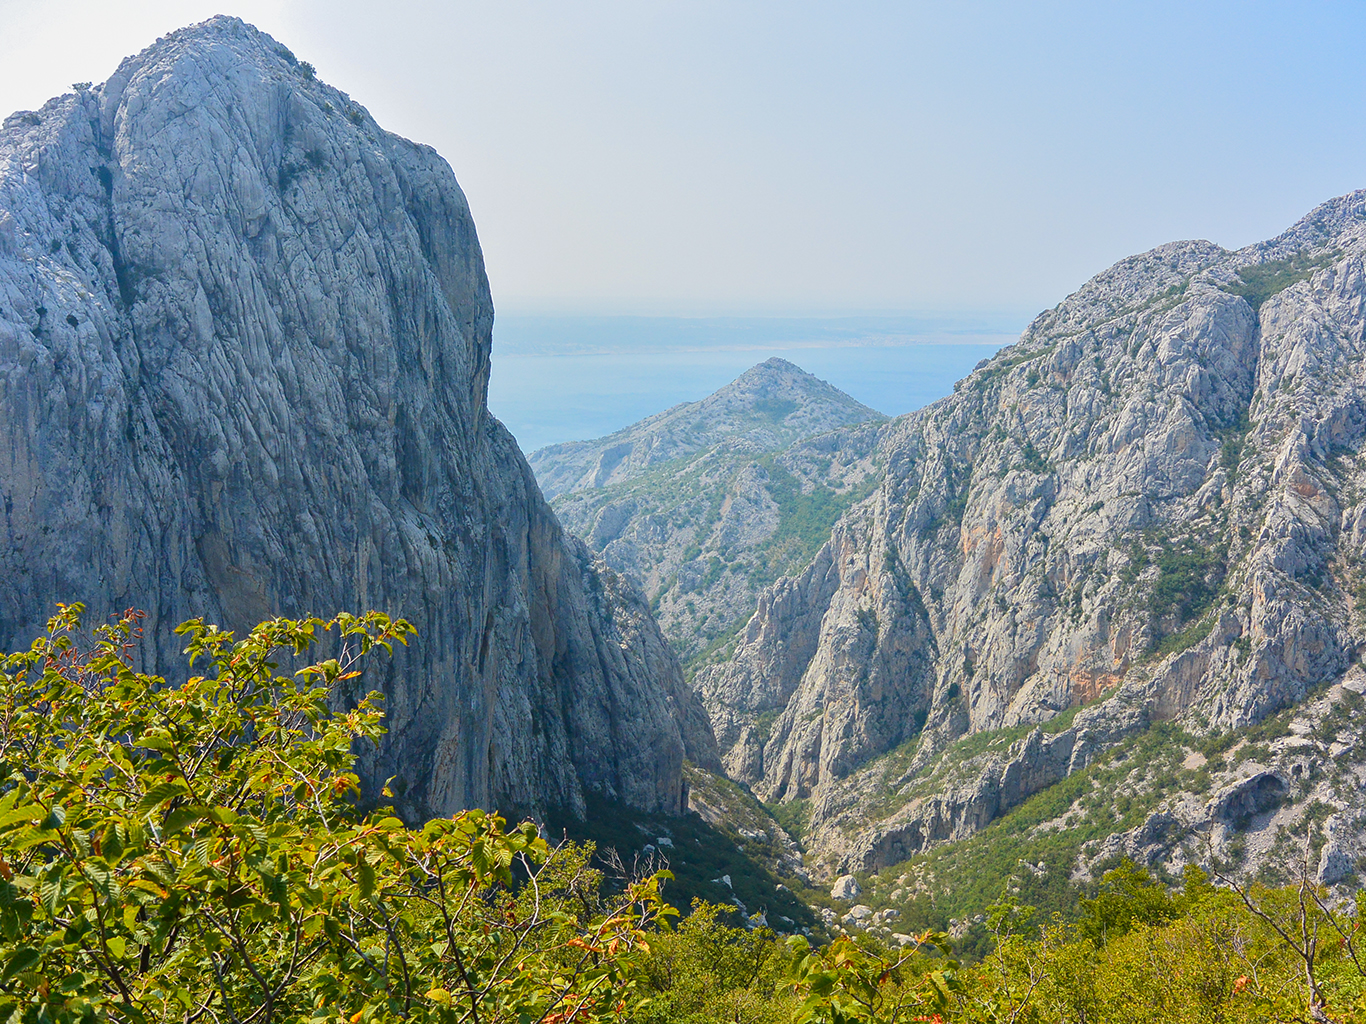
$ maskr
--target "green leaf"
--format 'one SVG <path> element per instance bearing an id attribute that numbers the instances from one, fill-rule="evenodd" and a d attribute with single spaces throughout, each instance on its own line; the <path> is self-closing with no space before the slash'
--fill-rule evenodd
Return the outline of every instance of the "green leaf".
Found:
<path id="1" fill-rule="evenodd" d="M 83 866 L 84 873 L 103 891 L 107 891 L 112 880 L 113 872 L 109 865 L 101 857 L 90 857 L 85 859 Z"/>
<path id="2" fill-rule="evenodd" d="M 65 929 L 62 937 L 65 944 L 72 946 L 79 944 L 82 937 L 94 927 L 85 916 L 78 916 Z"/>
<path id="3" fill-rule="evenodd" d="M 0 827 L 23 821 L 37 821 L 44 820 L 48 815 L 48 811 L 39 805 L 34 804 L 30 805 L 23 805 L 0 813 Z"/>
<path id="4" fill-rule="evenodd" d="M 359 858 L 358 870 L 361 895 L 367 900 L 371 899 L 375 890 L 376 878 L 374 867 L 366 860 L 363 854 Z"/>
<path id="5" fill-rule="evenodd" d="M 101 839 L 101 848 L 106 859 L 111 864 L 116 864 L 122 859 L 123 847 L 116 821 L 110 820 L 107 824 Z"/>
<path id="6" fill-rule="evenodd" d="M 54 838 L 50 830 L 35 827 L 22 829 L 6 842 L 7 852 L 19 852 L 50 841 Z"/>
<path id="7" fill-rule="evenodd" d="M 167 816 L 163 831 L 167 835 L 173 834 L 182 830 L 185 826 L 208 816 L 202 807 L 185 806 L 176 809 Z"/>
<path id="8" fill-rule="evenodd" d="M 41 959 L 41 954 L 39 950 L 29 947 L 21 947 L 12 954 L 7 960 L 3 971 L 0 975 L 0 980 L 8 980 L 23 972 L 27 971 L 39 963 Z"/>
<path id="9" fill-rule="evenodd" d="M 176 797 L 186 794 L 186 788 L 183 783 L 177 780 L 157 784 L 145 794 L 135 810 L 139 814 L 145 814 L 157 808 L 162 804 Z"/>

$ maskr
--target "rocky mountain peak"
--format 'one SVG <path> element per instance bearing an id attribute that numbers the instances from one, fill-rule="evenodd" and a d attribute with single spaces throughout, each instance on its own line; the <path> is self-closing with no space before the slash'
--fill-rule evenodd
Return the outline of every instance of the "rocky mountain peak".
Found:
<path id="1" fill-rule="evenodd" d="M 875 453 L 883 469 L 877 491 L 847 511 L 809 567 L 765 589 L 730 658 L 697 674 L 729 773 L 769 801 L 800 802 L 809 817 L 808 843 L 834 868 L 878 868 L 973 835 L 1035 794 L 1081 772 L 1150 795 L 1149 758 L 1133 776 L 1099 767 L 1126 744 L 1159 744 L 1183 772 L 1181 746 L 1263 722 L 1339 679 L 1366 638 L 1363 583 L 1366 408 L 1366 192 L 1325 203 L 1278 238 L 1233 252 L 1207 242 L 1179 242 L 1122 261 L 1034 320 L 1018 342 L 982 364 L 947 399 L 881 427 Z M 1165 858 L 1222 812 L 1188 793 L 1152 797 L 1153 818 L 1115 848 Z M 1351 816 L 1347 764 L 1321 786 L 1292 761 L 1308 750 L 1288 743 L 1261 756 L 1285 781 L 1285 813 L 1257 807 L 1274 833 L 1316 798 Z M 1107 835 L 1105 812 L 1073 809 L 1068 820 Z M 1238 763 L 1223 761 L 1217 783 L 1239 789 Z M 1110 793 L 1098 791 L 1086 807 L 1110 808 Z"/>
<path id="2" fill-rule="evenodd" d="M 659 465 L 721 444 L 751 454 L 778 450 L 798 440 L 842 426 L 882 418 L 881 414 L 785 359 L 774 357 L 749 369 L 738 378 L 699 401 L 680 404 L 600 439 L 547 446 L 528 456 L 545 494 L 552 499 L 562 494 L 623 483 Z"/>
<path id="3" fill-rule="evenodd" d="M 569 480 L 570 489 L 556 497 L 555 508 L 562 522 L 613 567 L 642 582 L 667 637 L 690 663 L 724 654 L 725 644 L 751 609 L 758 589 L 778 576 L 805 567 L 840 512 L 866 494 L 872 470 L 869 461 L 881 416 L 788 360 L 770 358 L 703 400 L 680 405 L 600 440 L 540 450 L 531 458 L 546 487 Z M 844 426 L 852 433 L 832 447 L 832 431 Z"/>
<path id="4" fill-rule="evenodd" d="M 857 415 L 866 419 L 881 418 L 881 414 L 858 402 L 843 392 L 791 362 L 779 357 L 772 357 L 746 371 L 733 381 L 699 402 L 687 405 L 692 423 L 700 425 L 723 411 L 767 417 L 799 430 L 804 422 L 823 419 L 833 414 L 842 419 Z"/>
<path id="5" fill-rule="evenodd" d="M 586 790 L 655 811 L 682 807 L 684 751 L 705 764 L 710 752 L 707 725 L 640 593 L 560 529 L 513 438 L 485 409 L 493 308 L 470 208 L 449 166 L 431 149 L 392 135 L 268 34 L 223 16 L 171 34 L 123 63 L 108 81 L 7 118 L 0 133 L 0 601 L 0 646 L 27 645 L 57 602 L 86 601 L 95 620 L 133 606 L 148 610 L 145 669 L 172 676 L 185 671 L 171 627 L 196 615 L 235 629 L 267 617 L 374 608 L 414 621 L 419 639 L 363 684 L 386 692 L 389 737 L 366 766 L 372 787 L 395 775 L 399 803 L 416 816 L 483 804 L 514 812 L 554 806 L 582 810 Z"/>

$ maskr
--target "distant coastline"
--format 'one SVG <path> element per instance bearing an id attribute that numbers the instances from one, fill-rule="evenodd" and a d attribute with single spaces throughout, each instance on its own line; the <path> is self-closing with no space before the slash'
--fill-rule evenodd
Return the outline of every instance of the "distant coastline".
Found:
<path id="1" fill-rule="evenodd" d="M 1015 341 L 1031 317 L 1017 313 L 966 313 L 892 316 L 803 317 L 669 317 L 499 314 L 495 326 L 489 405 L 527 453 L 548 444 L 599 437 L 680 402 L 698 400 L 770 356 L 784 357 L 889 416 L 904 414 L 944 396 L 980 360 Z"/>

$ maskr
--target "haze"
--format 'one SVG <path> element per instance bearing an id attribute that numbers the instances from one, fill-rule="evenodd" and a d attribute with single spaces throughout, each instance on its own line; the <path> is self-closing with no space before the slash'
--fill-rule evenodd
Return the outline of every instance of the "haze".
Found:
<path id="1" fill-rule="evenodd" d="M 1178 238 L 1205 237 L 1232 248 L 1276 234 L 1323 199 L 1366 184 L 1366 63 L 1360 59 L 1366 8 L 1352 3 L 1105 4 L 475 3 L 37 3 L 0 0 L 0 108 L 34 108 L 79 80 L 104 80 L 122 59 L 172 29 L 220 12 L 236 14 L 270 32 L 369 109 L 383 126 L 436 147 L 454 166 L 475 213 L 496 301 L 502 311 L 658 314 L 784 314 L 949 309 L 1038 310 L 1120 257 Z"/>

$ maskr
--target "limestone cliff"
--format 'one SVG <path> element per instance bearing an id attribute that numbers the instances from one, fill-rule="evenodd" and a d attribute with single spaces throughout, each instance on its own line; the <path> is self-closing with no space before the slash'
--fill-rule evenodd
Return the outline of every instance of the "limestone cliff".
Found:
<path id="1" fill-rule="evenodd" d="M 1362 562 L 1366 525 L 1366 192 L 1330 201 L 1273 241 L 1231 252 L 1206 242 L 1175 243 L 1123 261 L 1035 320 L 1018 343 L 983 363 L 944 400 L 883 427 L 877 453 L 886 468 L 878 491 L 845 515 L 812 565 L 764 593 L 731 661 L 698 675 L 728 771 L 771 801 L 809 800 L 808 840 L 832 865 L 876 869 L 936 843 L 970 835 L 1032 794 L 1079 770 L 1123 738 L 1170 719 L 1201 735 L 1255 723 L 1343 674 L 1365 638 Z M 1045 722 L 1049 728 L 985 756 L 962 738 Z"/>
<path id="2" fill-rule="evenodd" d="M 650 811 L 682 807 L 685 739 L 699 761 L 711 755 L 707 724 L 639 595 L 560 530 L 513 439 L 485 408 L 493 309 L 470 208 L 449 167 L 433 150 L 381 131 L 365 110 L 266 35 L 232 18 L 220 18 L 171 34 L 122 64 L 110 80 L 8 118 L 0 135 L 0 645 L 25 644 L 58 601 L 85 600 L 95 617 L 135 606 L 149 610 L 146 662 L 156 672 L 184 672 L 170 627 L 195 614 L 238 628 L 265 617 L 375 608 L 413 620 L 420 637 L 369 682 L 387 693 L 389 738 L 367 765 L 372 783 L 395 774 L 403 804 L 415 813 L 491 804 L 510 810 L 582 806 L 585 787 Z"/>

